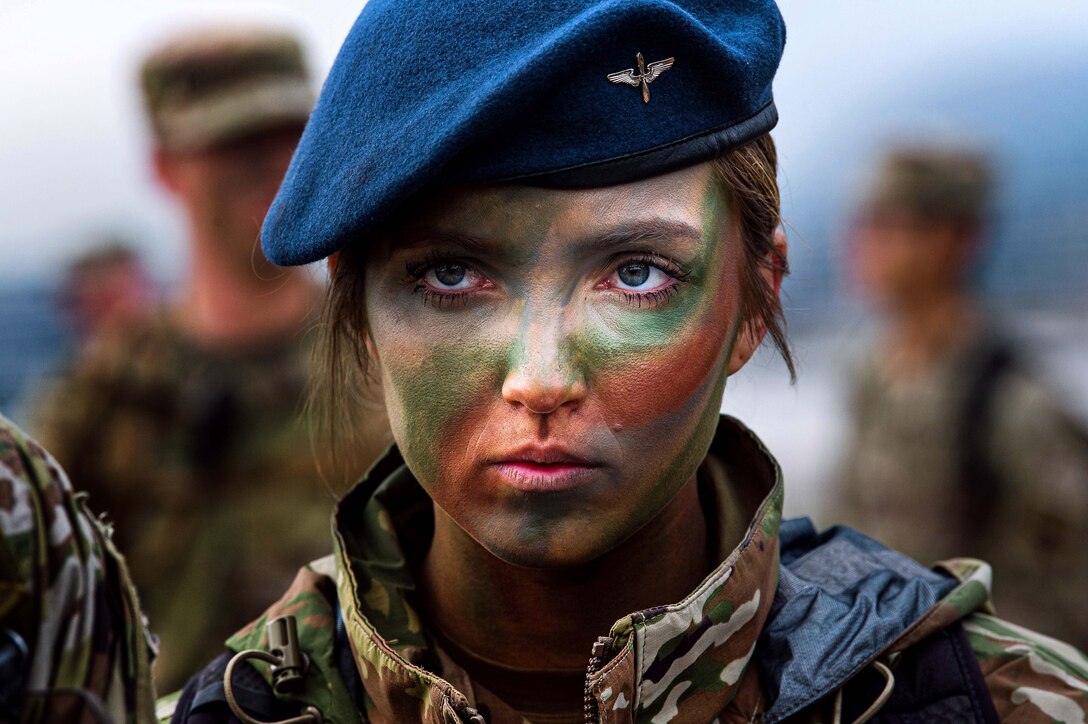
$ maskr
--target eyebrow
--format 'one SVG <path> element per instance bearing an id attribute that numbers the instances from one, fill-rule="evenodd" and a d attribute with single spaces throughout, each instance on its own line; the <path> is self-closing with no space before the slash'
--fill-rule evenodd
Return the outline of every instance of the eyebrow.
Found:
<path id="1" fill-rule="evenodd" d="M 616 248 L 650 242 L 701 241 L 704 235 L 689 223 L 662 219 L 645 219 L 623 223 L 604 232 L 597 232 L 578 239 L 569 248 L 571 253 L 590 251 L 608 251 Z M 437 244 L 448 244 L 471 252 L 500 253 L 504 245 L 487 239 L 448 229 L 424 228 L 409 231 L 401 235 L 396 246 L 401 249 L 422 247 Z"/>
<path id="2" fill-rule="evenodd" d="M 423 228 L 408 231 L 400 235 L 396 243 L 397 248 L 416 248 L 439 244 L 447 244 L 462 248 L 467 251 L 494 251 L 498 248 L 494 243 L 482 238 L 451 230 L 431 228 Z"/>
<path id="3" fill-rule="evenodd" d="M 700 231 L 688 223 L 663 219 L 645 219 L 622 224 L 603 233 L 596 233 L 582 239 L 575 244 L 575 248 L 582 247 L 605 251 L 618 247 L 648 242 L 701 241 L 703 236 Z"/>

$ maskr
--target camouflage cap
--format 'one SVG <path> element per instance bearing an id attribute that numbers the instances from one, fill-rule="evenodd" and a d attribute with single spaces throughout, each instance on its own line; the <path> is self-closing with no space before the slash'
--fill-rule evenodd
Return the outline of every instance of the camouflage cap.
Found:
<path id="1" fill-rule="evenodd" d="M 145 103 L 156 142 L 167 150 L 186 151 L 210 147 L 261 130 L 287 124 L 304 124 L 313 106 L 314 97 L 299 41 L 289 33 L 256 27 L 216 27 L 177 36 L 160 47 L 143 62 L 141 79 Z"/>
<path id="2" fill-rule="evenodd" d="M 917 147 L 898 149 L 888 154 L 881 163 L 864 201 L 863 209 L 866 214 L 905 213 L 927 220 L 978 223 L 983 221 L 988 213 L 992 195 L 993 179 L 992 167 L 987 157 L 980 153 L 967 150 Z"/>

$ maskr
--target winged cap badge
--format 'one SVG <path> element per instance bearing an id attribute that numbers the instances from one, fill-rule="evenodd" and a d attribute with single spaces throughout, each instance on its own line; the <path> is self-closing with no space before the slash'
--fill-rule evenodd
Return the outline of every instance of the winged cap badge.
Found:
<path id="1" fill-rule="evenodd" d="M 636 88 L 641 88 L 644 104 L 650 102 L 649 84 L 674 65 L 675 58 L 671 57 L 663 60 L 652 62 L 647 66 L 644 62 L 643 54 L 639 52 L 636 57 L 638 68 L 638 73 L 632 68 L 606 75 L 607 79 L 613 83 L 629 85 Z"/>

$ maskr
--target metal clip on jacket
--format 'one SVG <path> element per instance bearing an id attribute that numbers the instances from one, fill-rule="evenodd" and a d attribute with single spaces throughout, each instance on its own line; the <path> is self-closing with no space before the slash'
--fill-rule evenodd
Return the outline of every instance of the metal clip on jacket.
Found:
<path id="1" fill-rule="evenodd" d="M 309 666 L 309 659 L 299 648 L 296 620 L 294 616 L 283 616 L 268 621 L 269 652 L 253 649 L 241 651 L 231 658 L 224 673 L 224 691 L 228 705 L 234 715 L 244 724 L 323 724 L 323 716 L 316 707 L 308 706 L 301 715 L 275 722 L 263 722 L 248 715 L 240 706 L 233 692 L 232 680 L 235 666 L 246 659 L 254 659 L 270 664 L 273 690 L 278 694 L 296 693 L 301 687 L 304 676 Z"/>

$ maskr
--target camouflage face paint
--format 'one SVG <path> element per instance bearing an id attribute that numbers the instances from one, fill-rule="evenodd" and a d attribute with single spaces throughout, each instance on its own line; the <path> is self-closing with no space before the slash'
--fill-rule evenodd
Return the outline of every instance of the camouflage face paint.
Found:
<path id="1" fill-rule="evenodd" d="M 704 166 L 633 184 L 579 192 L 507 186 L 462 189 L 445 195 L 397 232 L 388 252 L 367 268 L 367 302 L 371 333 L 382 374 L 393 433 L 412 471 L 445 513 L 484 548 L 510 563 L 538 566 L 571 565 L 601 556 L 653 519 L 691 478 L 708 447 L 716 423 L 731 350 L 739 325 L 738 249 L 725 195 Z"/>

